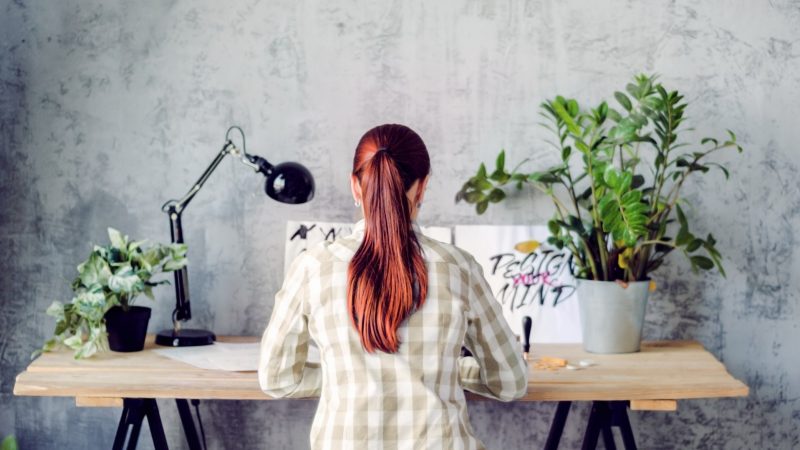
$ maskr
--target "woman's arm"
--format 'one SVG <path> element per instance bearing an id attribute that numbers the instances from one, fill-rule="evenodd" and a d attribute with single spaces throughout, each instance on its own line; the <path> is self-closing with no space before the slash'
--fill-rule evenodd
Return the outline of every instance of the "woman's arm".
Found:
<path id="1" fill-rule="evenodd" d="M 509 401 L 523 397 L 527 393 L 528 383 L 528 367 L 522 356 L 513 334 L 503 316 L 501 306 L 496 300 L 483 274 L 483 269 L 470 254 L 469 259 L 469 305 L 467 313 L 468 326 L 465 338 L 465 345 L 474 356 L 459 359 L 460 379 L 463 387 L 472 392 L 503 401 Z"/>
<path id="2" fill-rule="evenodd" d="M 319 365 L 307 362 L 309 340 L 308 321 L 305 305 L 307 298 L 307 271 L 308 257 L 304 253 L 295 258 L 289 268 L 281 289 L 276 295 L 271 318 L 262 338 L 261 344 L 258 377 L 261 389 L 267 394 L 275 398 L 294 397 L 311 397 L 320 395 L 321 387 L 321 370 Z"/>

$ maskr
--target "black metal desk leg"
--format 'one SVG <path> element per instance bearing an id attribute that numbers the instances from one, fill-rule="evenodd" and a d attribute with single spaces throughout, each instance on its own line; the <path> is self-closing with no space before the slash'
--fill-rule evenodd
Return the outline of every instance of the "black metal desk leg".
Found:
<path id="1" fill-rule="evenodd" d="M 114 450 L 122 450 L 127 439 L 127 449 L 132 450 L 136 448 L 142 423 L 145 417 L 147 417 L 153 443 L 156 450 L 168 450 L 168 447 L 156 401 L 155 399 L 129 399 L 127 398 L 123 400 L 123 410 L 117 430 L 112 448 Z"/>
<path id="2" fill-rule="evenodd" d="M 545 450 L 557 450 L 564 427 L 571 405 L 571 401 L 560 401 L 557 406 L 545 446 Z"/>
<path id="3" fill-rule="evenodd" d="M 135 426 L 136 423 L 141 423 L 143 414 L 140 403 L 137 399 L 123 399 L 123 410 L 119 422 L 112 449 L 115 450 L 122 450 L 129 435 L 129 429 L 133 424 L 134 428 L 130 438 L 135 442 L 138 437 L 138 430 Z"/>
<path id="4" fill-rule="evenodd" d="M 592 409 L 589 418 L 582 446 L 582 450 L 593 450 L 596 448 L 598 439 L 601 431 L 606 449 L 614 450 L 616 447 L 612 431 L 612 427 L 618 427 L 621 433 L 624 445 L 626 450 L 637 450 L 631 426 L 627 414 L 628 401 L 595 401 L 592 405 Z"/>
<path id="5" fill-rule="evenodd" d="M 176 402 L 186 438 L 190 449 L 193 450 L 202 450 L 200 442 L 195 425 L 188 403 L 186 399 L 176 399 Z"/>
<path id="6" fill-rule="evenodd" d="M 163 426 L 158 409 L 156 399 L 144 399 L 144 401 L 147 405 L 146 413 L 148 418 L 148 423 L 155 449 L 160 450 L 168 450 L 168 446 Z"/>
<path id="7" fill-rule="evenodd" d="M 600 432 L 610 421 L 608 408 L 605 401 L 593 401 L 582 445 L 582 450 L 592 450 L 596 449 L 597 444 Z"/>
<path id="8" fill-rule="evenodd" d="M 616 450 L 616 445 L 611 427 L 611 423 L 606 423 L 602 428 L 602 434 L 605 447 L 606 450 Z"/>
<path id="9" fill-rule="evenodd" d="M 617 401 L 619 402 L 611 402 L 612 414 L 612 424 L 620 429 L 625 449 L 628 450 L 636 450 L 637 448 L 627 412 L 629 402 Z"/>

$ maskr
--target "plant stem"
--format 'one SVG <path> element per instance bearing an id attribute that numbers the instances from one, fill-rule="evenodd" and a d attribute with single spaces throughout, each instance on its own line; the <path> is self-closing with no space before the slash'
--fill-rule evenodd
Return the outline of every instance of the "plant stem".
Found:
<path id="1" fill-rule="evenodd" d="M 574 182 L 571 176 L 571 172 L 567 164 L 566 170 L 567 178 L 570 184 L 564 184 L 569 194 L 575 209 L 576 215 L 581 222 L 583 221 L 581 213 L 580 208 L 577 201 L 577 197 L 574 190 Z"/>
<path id="2" fill-rule="evenodd" d="M 602 224 L 599 217 L 598 206 L 596 195 L 595 182 L 592 163 L 593 158 L 591 147 L 586 159 L 588 167 L 589 178 L 592 195 L 592 201 L 593 207 L 591 213 L 594 221 L 597 239 L 598 241 L 598 248 L 602 273 L 602 278 L 599 277 L 600 274 L 595 273 L 595 279 L 607 280 L 607 262 L 608 258 L 607 251 L 607 245 L 602 230 Z"/>

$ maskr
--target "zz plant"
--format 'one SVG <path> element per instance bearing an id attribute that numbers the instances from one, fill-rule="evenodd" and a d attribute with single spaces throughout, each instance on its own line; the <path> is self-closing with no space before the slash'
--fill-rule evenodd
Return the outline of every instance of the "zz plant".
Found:
<path id="1" fill-rule="evenodd" d="M 110 244 L 105 246 L 95 246 L 87 259 L 77 266 L 78 275 L 72 283 L 74 295 L 70 303 L 53 302 L 47 310 L 47 314 L 57 319 L 54 334 L 34 356 L 43 351 L 50 351 L 61 345 L 74 350 L 75 359 L 92 356 L 96 352 L 108 349 L 108 344 L 104 316 L 113 307 L 118 306 L 127 312 L 137 296 L 143 294 L 154 301 L 152 289 L 157 285 L 168 284 L 169 280 L 153 281 L 152 277 L 158 273 L 176 271 L 186 266 L 186 244 L 155 244 L 148 248 L 144 247 L 148 241 L 132 241 L 113 228 L 108 228 Z"/>
<path id="2" fill-rule="evenodd" d="M 727 139 L 704 138 L 692 146 L 679 140 L 679 132 L 683 131 L 687 104 L 679 91 L 669 91 L 652 76 L 639 75 L 626 86 L 626 92 L 614 92 L 615 101 L 622 107 L 619 111 L 602 102 L 595 108 L 584 109 L 575 100 L 558 96 L 541 104 L 541 115 L 547 120 L 542 125 L 552 132 L 555 139 L 550 143 L 559 153 L 561 162 L 546 170 L 529 172 L 519 170 L 526 160 L 509 172 L 505 167 L 505 150 L 497 156 L 495 169 L 490 175 L 483 163 L 456 195 L 456 201 L 464 200 L 476 205 L 477 214 L 483 214 L 491 203 L 497 203 L 506 198 L 505 185 L 514 184 L 518 190 L 528 183 L 551 197 L 555 207 L 555 217 L 547 223 L 550 231 L 549 243 L 572 253 L 578 277 L 593 280 L 630 282 L 648 280 L 649 274 L 660 266 L 668 254 L 676 250 L 684 254 L 695 271 L 717 268 L 725 275 L 714 237 L 710 233 L 705 237 L 693 235 L 681 205 L 688 202 L 679 194 L 688 177 L 718 169 L 728 178 L 730 173 L 724 166 L 708 160 L 710 155 L 726 149 L 743 150 L 730 130 Z"/>

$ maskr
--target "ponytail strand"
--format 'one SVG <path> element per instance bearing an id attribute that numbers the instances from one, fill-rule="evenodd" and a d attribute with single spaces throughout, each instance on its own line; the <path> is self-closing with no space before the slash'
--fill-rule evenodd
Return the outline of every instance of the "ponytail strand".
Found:
<path id="1" fill-rule="evenodd" d="M 363 240 L 348 266 L 348 305 L 353 325 L 359 334 L 364 348 L 371 353 L 377 350 L 389 353 L 397 352 L 400 344 L 397 334 L 398 328 L 415 309 L 421 307 L 427 295 L 427 274 L 421 246 L 412 228 L 410 215 L 411 206 L 406 193 L 414 181 L 427 175 L 429 168 L 428 154 L 420 137 L 408 128 L 398 125 L 387 125 L 371 130 L 365 135 L 357 148 L 356 163 L 362 161 L 353 172 L 360 180 L 365 218 L 365 231 Z M 423 167 L 411 167 L 418 170 L 404 170 L 404 161 L 411 161 Z M 425 158 L 415 160 L 414 153 L 419 153 L 420 143 Z M 362 158 L 367 150 L 372 150 L 369 158 Z M 384 127 L 402 127 L 388 130 L 380 130 Z M 390 137 L 400 138 L 392 143 Z M 390 142 L 378 142 L 382 139 Z"/>

